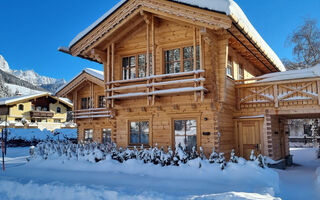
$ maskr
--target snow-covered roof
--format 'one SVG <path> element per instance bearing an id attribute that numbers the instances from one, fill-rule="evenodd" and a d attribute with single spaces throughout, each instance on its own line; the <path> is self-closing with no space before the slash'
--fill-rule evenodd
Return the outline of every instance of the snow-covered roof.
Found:
<path id="1" fill-rule="evenodd" d="M 86 68 L 83 70 L 69 81 L 65 84 L 58 88 L 55 93 L 56 95 L 59 92 L 72 82 L 82 74 L 85 73 L 87 73 L 94 77 L 95 77 L 103 81 L 104 81 L 104 72 L 102 71 L 90 68 Z"/>
<path id="2" fill-rule="evenodd" d="M 73 106 L 72 102 L 69 101 L 71 100 L 64 98 L 58 98 L 51 95 L 51 93 L 45 92 L 41 92 L 37 93 L 26 95 L 3 98 L 0 98 L 0 105 L 6 105 L 21 101 L 27 100 L 29 99 L 38 98 L 43 96 L 47 96 L 47 95 L 60 101 L 72 107 Z"/>
<path id="3" fill-rule="evenodd" d="M 313 78 L 320 77 L 320 64 L 316 65 L 316 66 L 309 68 L 297 70 L 293 70 L 281 72 L 271 73 L 267 74 L 257 77 L 258 80 L 259 78 L 258 82 L 265 82 L 280 81 L 287 80 L 298 79 Z"/>
<path id="4" fill-rule="evenodd" d="M 276 66 L 280 71 L 285 71 L 285 68 L 282 62 L 276 54 L 264 40 L 261 36 L 256 30 L 253 26 L 237 3 L 232 0 L 168 0 L 171 1 L 181 3 L 206 9 L 217 12 L 225 13 L 227 15 L 231 17 L 248 36 L 262 51 Z M 69 49 L 74 45 L 97 26 L 106 19 L 119 8 L 129 0 L 122 0 L 92 24 L 81 32 L 71 41 L 69 45 Z"/>

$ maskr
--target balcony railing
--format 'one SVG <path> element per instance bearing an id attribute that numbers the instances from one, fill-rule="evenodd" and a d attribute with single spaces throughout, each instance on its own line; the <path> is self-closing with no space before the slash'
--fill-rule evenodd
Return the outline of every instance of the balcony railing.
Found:
<path id="1" fill-rule="evenodd" d="M 125 80 L 114 81 L 107 83 L 107 98 L 108 102 L 112 101 L 116 99 L 124 99 L 144 97 L 148 97 L 148 104 L 150 103 L 149 100 L 154 104 L 155 97 L 158 96 L 173 95 L 177 95 L 185 93 L 195 93 L 195 100 L 198 100 L 198 95 L 203 102 L 204 93 L 206 90 L 204 84 L 205 80 L 204 75 L 205 70 L 196 70 L 196 71 L 176 73 L 172 74 L 153 75 L 148 77 Z"/>
<path id="2" fill-rule="evenodd" d="M 93 108 L 89 109 L 77 110 L 73 111 L 73 118 L 76 119 L 80 119 L 97 118 L 112 118 L 113 116 L 111 112 L 105 108 Z"/>
<path id="3" fill-rule="evenodd" d="M 37 117 L 38 118 L 52 118 L 54 115 L 54 113 L 49 111 L 30 111 L 30 117 L 33 118 Z"/>
<path id="4" fill-rule="evenodd" d="M 237 101 L 237 108 L 240 109 L 252 108 L 261 107 L 273 107 L 277 108 L 281 107 L 303 105 L 320 105 L 320 78 L 316 79 L 303 79 L 287 80 L 272 82 L 260 82 L 253 79 L 248 80 L 236 81 L 239 83 L 236 85 Z"/>

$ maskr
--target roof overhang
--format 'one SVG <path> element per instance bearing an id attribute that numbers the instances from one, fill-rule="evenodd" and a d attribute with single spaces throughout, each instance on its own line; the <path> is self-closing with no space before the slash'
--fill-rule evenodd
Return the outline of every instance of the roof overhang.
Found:
<path id="1" fill-rule="evenodd" d="M 203 27 L 214 30 L 220 29 L 224 29 L 229 31 L 241 45 L 246 45 L 247 50 L 252 54 L 251 57 L 255 57 L 261 67 L 265 67 L 262 71 L 266 72 L 285 71 L 284 66 L 279 58 L 262 38 L 254 28 L 241 9 L 233 0 L 216 0 L 217 3 L 222 2 L 221 6 L 217 8 L 208 6 L 209 4 L 213 5 L 212 1 L 198 0 L 200 1 L 180 0 L 122 0 L 109 11 L 90 26 L 79 34 L 70 44 L 68 48 L 59 48 L 60 51 L 97 62 L 102 63 L 101 59 L 95 55 L 91 53 L 102 41 L 109 40 L 119 35 L 118 29 L 126 25 L 136 22 L 142 11 L 153 14 L 159 17 L 163 17 L 174 20 L 179 20 L 196 26 Z"/>

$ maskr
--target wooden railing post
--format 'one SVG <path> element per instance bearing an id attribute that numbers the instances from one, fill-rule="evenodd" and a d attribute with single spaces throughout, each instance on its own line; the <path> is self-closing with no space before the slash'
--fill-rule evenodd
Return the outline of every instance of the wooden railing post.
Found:
<path id="1" fill-rule="evenodd" d="M 273 84 L 274 101 L 275 107 L 278 108 L 279 107 L 278 94 L 278 86 L 276 83 L 274 86 Z"/>

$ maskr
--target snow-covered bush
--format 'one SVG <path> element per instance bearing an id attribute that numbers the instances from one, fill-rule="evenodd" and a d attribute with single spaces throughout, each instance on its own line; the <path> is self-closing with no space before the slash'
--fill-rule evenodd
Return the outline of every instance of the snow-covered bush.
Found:
<path id="1" fill-rule="evenodd" d="M 196 166 L 200 168 L 204 164 L 213 164 L 218 166 L 223 170 L 228 167 L 229 163 L 243 165 L 246 161 L 242 158 L 238 158 L 233 149 L 231 153 L 229 162 L 227 162 L 223 152 L 217 153 L 214 148 L 208 160 L 204 153 L 203 149 L 200 146 L 200 154 L 198 154 L 195 147 L 189 152 L 179 144 L 173 153 L 171 147 L 168 147 L 167 153 L 162 146 L 159 150 L 157 144 L 155 147 L 145 148 L 142 146 L 138 149 L 137 147 L 122 149 L 124 148 L 117 148 L 116 144 L 112 143 L 103 144 L 91 143 L 82 143 L 76 144 L 67 140 L 61 141 L 48 140 L 44 142 L 40 142 L 34 149 L 30 159 L 41 159 L 45 160 L 52 159 L 75 160 L 80 161 L 87 161 L 93 163 L 99 162 L 108 158 L 116 160 L 120 163 L 122 163 L 133 159 L 138 160 L 144 163 L 151 163 L 155 165 L 168 166 L 179 166 L 183 165 Z M 253 150 L 250 157 L 250 162 L 262 168 L 265 168 L 265 158 L 261 155 L 255 158 Z"/>

